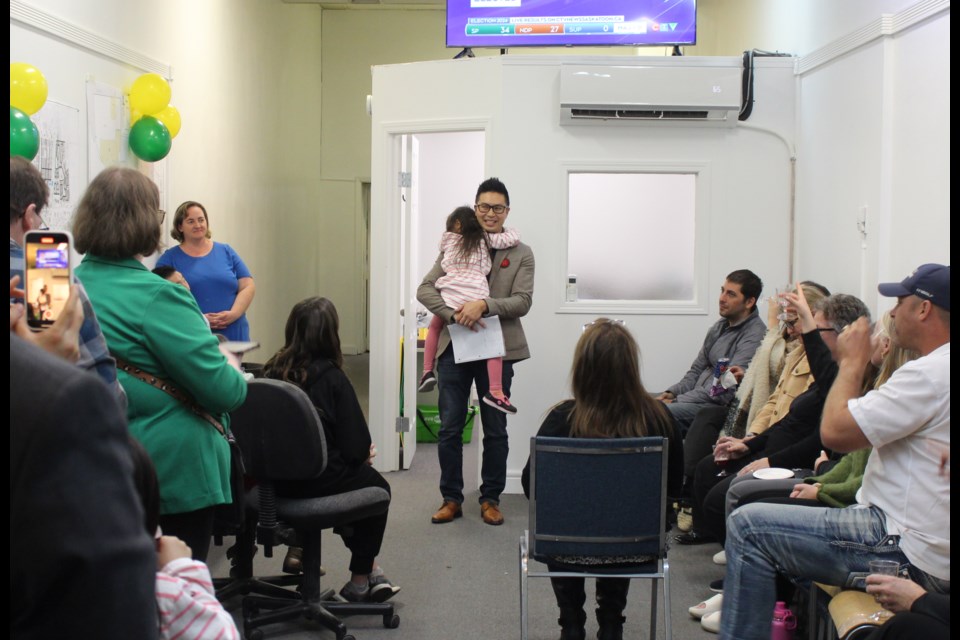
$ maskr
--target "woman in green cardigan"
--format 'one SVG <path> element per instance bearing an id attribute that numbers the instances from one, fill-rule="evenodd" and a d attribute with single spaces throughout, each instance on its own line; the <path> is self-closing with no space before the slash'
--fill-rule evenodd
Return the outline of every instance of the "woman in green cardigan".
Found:
<path id="1" fill-rule="evenodd" d="M 228 413 L 242 404 L 248 391 L 237 361 L 220 350 L 219 342 L 206 325 L 195 300 L 186 289 L 153 274 L 139 260 L 160 248 L 162 213 L 159 209 L 159 191 L 153 182 L 132 168 L 112 167 L 101 172 L 88 187 L 78 207 L 73 226 L 77 251 L 86 254 L 76 271 L 91 300 L 112 355 L 183 390 L 228 428 Z M 127 394 L 130 433 L 142 443 L 156 466 L 161 496 L 161 527 L 165 534 L 178 536 L 191 547 L 194 559 L 205 561 L 213 529 L 215 505 L 233 502 L 230 487 L 230 448 L 217 429 L 168 393 L 118 369 L 118 377 Z"/>

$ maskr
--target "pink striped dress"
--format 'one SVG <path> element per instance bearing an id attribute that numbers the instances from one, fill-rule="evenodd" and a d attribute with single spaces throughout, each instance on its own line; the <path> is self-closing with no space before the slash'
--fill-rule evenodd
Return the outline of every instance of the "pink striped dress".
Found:
<path id="1" fill-rule="evenodd" d="M 444 232 L 440 245 L 440 250 L 444 254 L 440 264 L 446 274 L 436 280 L 435 285 L 447 306 L 453 309 L 457 309 L 466 302 L 485 299 L 489 296 L 489 285 L 487 278 L 492 266 L 487 246 L 482 244 L 475 253 L 464 260 L 458 259 L 460 244 L 462 239 L 461 235 L 451 232 Z M 502 232 L 497 234 L 487 234 L 489 245 L 495 249 L 504 249 L 516 246 L 521 238 L 515 229 L 505 227 Z"/>
<path id="2" fill-rule="evenodd" d="M 159 617 L 161 639 L 204 640 L 240 640 L 240 634 L 232 617 L 217 600 L 209 570 L 204 563 L 188 558 L 177 558 L 166 565 L 156 576 L 156 595 Z"/>

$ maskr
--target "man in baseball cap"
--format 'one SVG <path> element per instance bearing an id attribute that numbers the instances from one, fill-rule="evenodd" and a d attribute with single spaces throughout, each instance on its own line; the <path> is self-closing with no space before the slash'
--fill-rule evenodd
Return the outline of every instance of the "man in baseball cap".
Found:
<path id="1" fill-rule="evenodd" d="M 909 276 L 899 283 L 880 283 L 878 289 L 880 294 L 887 297 L 900 297 L 914 295 L 922 299 L 927 300 L 949 312 L 950 308 L 950 267 L 933 263 L 929 263 L 920 266 Z"/>

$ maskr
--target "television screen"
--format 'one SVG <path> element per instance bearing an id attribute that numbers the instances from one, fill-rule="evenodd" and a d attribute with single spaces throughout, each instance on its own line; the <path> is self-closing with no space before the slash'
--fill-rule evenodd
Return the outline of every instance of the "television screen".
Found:
<path id="1" fill-rule="evenodd" d="M 446 23 L 446 47 L 492 47 L 503 48 L 527 46 L 655 46 L 690 45 L 696 44 L 696 0 L 447 0 Z"/>

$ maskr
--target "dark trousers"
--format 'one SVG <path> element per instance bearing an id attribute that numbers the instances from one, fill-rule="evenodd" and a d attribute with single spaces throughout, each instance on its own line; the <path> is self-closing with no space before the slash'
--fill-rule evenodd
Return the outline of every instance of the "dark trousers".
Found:
<path id="1" fill-rule="evenodd" d="M 895 615 L 882 625 L 878 627 L 869 635 L 867 640 L 913 640 L 919 638 L 926 640 L 946 640 L 950 635 L 950 626 L 942 621 L 926 615 L 909 612 L 903 612 Z"/>
<path id="2" fill-rule="evenodd" d="M 175 536 L 181 539 L 190 547 L 193 559 L 205 562 L 208 554 L 214 527 L 214 512 L 216 507 L 212 506 L 190 512 L 160 515 L 159 522 L 163 535 Z"/>
<path id="3" fill-rule="evenodd" d="M 730 409 L 726 406 L 704 406 L 696 415 L 684 439 L 684 475 L 692 480 L 695 474 L 697 464 L 706 456 L 711 454 L 713 447 L 721 432 Z"/>
<path id="4" fill-rule="evenodd" d="M 628 578 L 596 578 L 596 599 L 598 607 L 596 611 L 598 622 L 603 625 L 608 622 L 617 623 L 622 623 L 622 613 L 626 606 L 627 598 L 630 582 Z M 584 619 L 583 608 L 586 599 L 585 590 L 585 578 L 569 577 L 571 578 L 550 578 L 561 615 L 561 625 L 565 619 L 571 623 L 575 623 L 575 618 Z"/>
<path id="5" fill-rule="evenodd" d="M 326 497 L 368 487 L 379 487 L 391 493 L 390 485 L 377 470 L 366 464 L 360 464 L 338 478 L 326 478 L 323 473 L 316 479 L 281 485 L 277 484 L 277 494 L 290 497 Z M 389 513 L 380 514 L 353 522 L 346 526 L 335 529 L 351 552 L 350 571 L 356 574 L 369 574 L 380 551 Z"/>
<path id="6" fill-rule="evenodd" d="M 457 364 L 454 360 L 454 349 L 452 343 L 439 357 L 437 367 L 439 397 L 438 404 L 441 427 L 438 440 L 438 456 L 441 470 L 440 491 L 443 499 L 463 504 L 463 446 L 462 437 L 468 408 L 470 389 L 475 382 L 480 399 L 490 390 L 486 362 L 482 360 Z M 481 402 L 480 413 L 483 428 L 480 500 L 498 503 L 506 482 L 507 457 L 509 452 L 506 414 Z M 503 393 L 509 397 L 513 373 L 512 362 L 504 360 L 502 370 Z"/>
<path id="7" fill-rule="evenodd" d="M 716 476 L 722 469 L 713 461 L 713 455 L 709 454 L 701 459 L 696 468 L 693 487 L 693 516 L 694 528 L 697 533 L 715 537 L 723 544 L 725 540 L 726 530 L 725 513 L 727 489 L 739 470 L 757 458 L 755 453 L 742 458 L 729 460 L 725 468 L 728 473 L 724 478 Z"/>

